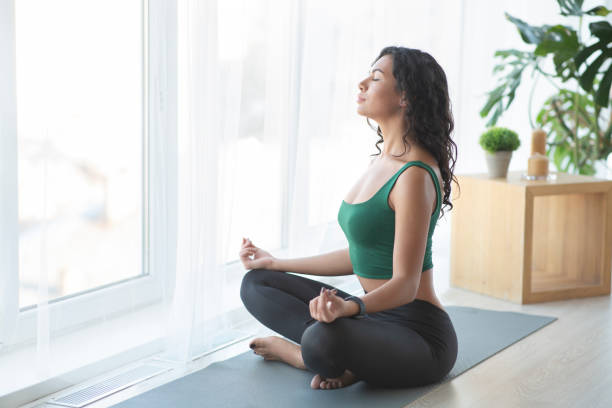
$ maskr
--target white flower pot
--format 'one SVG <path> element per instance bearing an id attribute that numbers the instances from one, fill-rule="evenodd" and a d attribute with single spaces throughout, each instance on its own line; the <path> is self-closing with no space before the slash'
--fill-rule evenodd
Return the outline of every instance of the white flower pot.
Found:
<path id="1" fill-rule="evenodd" d="M 487 164 L 489 176 L 491 178 L 506 178 L 509 165 L 512 155 L 513 151 L 499 151 L 492 153 L 485 151 L 485 156 Z"/>

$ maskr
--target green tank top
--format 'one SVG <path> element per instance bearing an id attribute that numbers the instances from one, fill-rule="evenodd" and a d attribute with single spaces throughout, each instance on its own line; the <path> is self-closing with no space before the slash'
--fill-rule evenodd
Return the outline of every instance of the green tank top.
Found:
<path id="1" fill-rule="evenodd" d="M 338 221 L 349 243 L 349 253 L 355 274 L 366 278 L 387 279 L 392 277 L 393 252 L 395 229 L 395 212 L 388 206 L 388 197 L 391 190 L 400 174 L 407 168 L 414 165 L 424 168 L 431 174 L 436 188 L 436 208 L 431 217 L 422 272 L 433 267 L 431 246 L 433 233 L 438 219 L 441 206 L 441 191 L 437 175 L 430 166 L 421 161 L 409 161 L 377 191 L 372 198 L 362 203 L 350 204 L 343 200 L 338 213 Z"/>

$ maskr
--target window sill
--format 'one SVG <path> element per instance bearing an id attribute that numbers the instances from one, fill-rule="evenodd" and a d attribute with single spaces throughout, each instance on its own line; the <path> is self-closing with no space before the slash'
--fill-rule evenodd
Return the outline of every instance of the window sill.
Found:
<path id="1" fill-rule="evenodd" d="M 17 406 L 77 384 L 125 364 L 141 359 L 161 351 L 163 346 L 163 320 L 158 317 L 164 313 L 161 302 L 140 309 L 118 318 L 106 321 L 60 337 L 54 340 L 51 346 L 50 364 L 48 372 L 37 372 L 36 344 L 28 344 L 0 354 L 0 406 Z"/>

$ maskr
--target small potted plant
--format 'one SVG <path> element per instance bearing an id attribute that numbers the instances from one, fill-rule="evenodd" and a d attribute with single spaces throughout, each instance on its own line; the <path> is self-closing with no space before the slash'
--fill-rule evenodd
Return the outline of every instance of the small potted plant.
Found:
<path id="1" fill-rule="evenodd" d="M 513 151 L 517 149 L 520 145 L 520 141 L 518 137 L 517 133 L 507 128 L 494 126 L 488 129 L 481 135 L 479 143 L 484 150 L 490 178 L 506 177 L 509 164 Z"/>

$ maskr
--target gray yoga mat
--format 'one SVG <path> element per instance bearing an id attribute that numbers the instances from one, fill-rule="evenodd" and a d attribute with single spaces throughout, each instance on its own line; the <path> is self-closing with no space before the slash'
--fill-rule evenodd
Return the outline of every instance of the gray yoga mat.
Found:
<path id="1" fill-rule="evenodd" d="M 458 356 L 455 365 L 449 374 L 440 382 L 426 386 L 400 389 L 388 389 L 376 388 L 360 381 L 344 388 L 329 390 L 315 390 L 310 388 L 310 382 L 315 373 L 297 369 L 278 361 L 267 361 L 250 350 L 232 358 L 214 363 L 207 367 L 165 384 L 112 406 L 114 408 L 158 408 L 220 407 L 227 408 L 250 407 L 384 407 L 402 407 L 417 399 L 439 385 L 448 381 L 509 346 L 557 319 L 553 317 L 515 312 L 490 310 L 461 306 L 444 306 L 455 327 L 458 338 Z"/>

